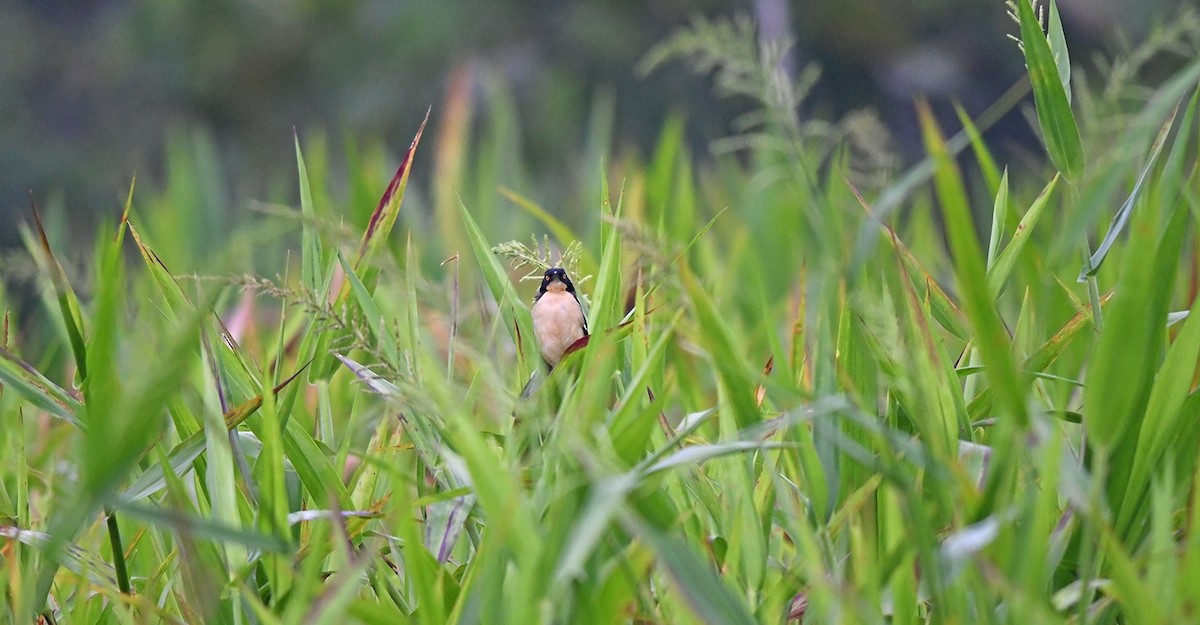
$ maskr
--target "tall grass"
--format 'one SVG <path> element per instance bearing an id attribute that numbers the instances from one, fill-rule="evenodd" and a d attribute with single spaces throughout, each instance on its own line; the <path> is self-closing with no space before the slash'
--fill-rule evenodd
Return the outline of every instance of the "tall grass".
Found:
<path id="1" fill-rule="evenodd" d="M 71 275 L 52 220 L 22 226 L 43 306 L 23 318 L 7 312 L 0 338 L 0 535 L 5 622 L 332 623 L 1168 623 L 1193 621 L 1200 601 L 1200 523 L 1197 519 L 1200 317 L 1196 310 L 1197 109 L 1200 62 L 1192 57 L 1146 98 L 1134 87 L 1078 96 L 1053 2 L 1047 35 L 1030 5 L 1015 5 L 1039 126 L 1053 171 L 1009 173 L 969 117 L 954 129 L 917 104 L 928 159 L 892 176 L 857 149 L 851 125 L 798 118 L 794 113 L 814 75 L 781 82 L 773 53 L 735 43 L 754 34 L 749 22 L 698 22 L 648 60 L 647 71 L 677 54 L 693 59 L 728 91 L 760 102 L 729 150 L 697 162 L 685 147 L 680 119 L 668 120 L 651 158 L 607 155 L 599 138 L 577 160 L 573 198 L 547 206 L 514 159 L 513 112 L 503 102 L 477 114 L 463 89 L 453 89 L 406 151 L 387 159 L 374 149 L 349 151 L 347 181 L 335 180 L 327 141 L 298 138 L 295 205 L 248 219 L 214 242 L 196 241 L 220 168 L 208 150 L 170 150 L 170 182 L 164 190 L 132 189 L 119 222 L 98 231 L 85 275 Z M 579 240 L 577 264 L 593 335 L 547 376 L 538 357 L 527 307 L 535 286 L 495 246 L 546 231 L 560 250 Z M 592 138 L 610 134 L 604 105 L 592 112 Z M 473 118 L 484 126 L 485 146 L 469 143 Z M 431 185 L 407 184 L 413 170 L 426 170 Z"/>

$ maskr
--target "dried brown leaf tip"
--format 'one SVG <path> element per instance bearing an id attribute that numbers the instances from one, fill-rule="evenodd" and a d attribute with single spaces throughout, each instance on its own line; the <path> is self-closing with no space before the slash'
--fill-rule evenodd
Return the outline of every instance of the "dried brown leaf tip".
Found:
<path id="1" fill-rule="evenodd" d="M 766 392 L 765 385 L 765 378 L 772 373 L 774 366 L 774 358 L 772 354 L 768 359 L 763 369 L 762 376 L 764 379 L 764 383 L 760 383 L 756 388 L 755 395 L 757 406 L 761 408 L 764 401 Z"/>

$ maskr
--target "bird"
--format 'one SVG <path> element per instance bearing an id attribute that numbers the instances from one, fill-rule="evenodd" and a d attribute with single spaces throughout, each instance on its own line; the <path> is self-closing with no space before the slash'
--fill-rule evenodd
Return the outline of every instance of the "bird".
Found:
<path id="1" fill-rule="evenodd" d="M 587 321 L 573 283 L 563 268 L 553 267 L 546 270 L 531 311 L 535 336 L 540 352 L 550 371 L 559 363 L 567 349 L 578 340 L 588 335 Z"/>

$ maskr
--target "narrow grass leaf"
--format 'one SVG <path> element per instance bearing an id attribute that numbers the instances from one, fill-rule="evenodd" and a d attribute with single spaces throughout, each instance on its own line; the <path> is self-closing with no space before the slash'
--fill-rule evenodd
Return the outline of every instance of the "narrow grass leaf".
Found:
<path id="1" fill-rule="evenodd" d="M 989 147 L 984 140 L 981 133 L 962 106 L 956 103 L 954 107 L 955 112 L 963 127 L 963 131 L 969 139 L 972 150 L 990 194 L 998 197 L 1001 188 L 1002 174 Z M 1007 179 L 1007 167 L 1003 173 L 1003 178 Z"/>
<path id="2" fill-rule="evenodd" d="M 0 348 L 0 386 L 11 389 L 35 407 L 51 415 L 66 420 L 82 430 L 85 426 L 76 416 L 83 405 L 69 393 L 48 379 L 33 367 L 20 359 L 4 348 Z"/>
<path id="3" fill-rule="evenodd" d="M 175 446 L 166 457 L 174 473 L 181 474 L 192 468 L 194 462 L 205 449 L 206 443 L 205 433 L 201 430 L 195 432 L 182 442 Z M 147 469 L 127 488 L 119 495 L 123 501 L 136 501 L 157 493 L 166 486 L 163 467 L 156 464 Z M 226 428 L 231 430 L 241 424 L 262 406 L 263 400 L 261 394 L 234 407 L 223 415 Z M 272 389 L 272 394 L 277 394 L 294 380 L 307 368 L 307 364 Z"/>
<path id="4" fill-rule="evenodd" d="M 996 190 L 992 216 L 992 221 L 987 252 L 987 268 L 990 273 L 1000 251 L 999 247 L 1005 231 L 1009 212 L 1009 191 L 1008 172 L 1006 168 Z"/>
<path id="5" fill-rule="evenodd" d="M 623 187 L 616 207 L 611 206 L 607 182 L 605 182 L 602 200 L 600 236 L 601 259 L 589 309 L 590 327 L 597 331 L 616 326 L 623 316 L 622 306 L 621 277 L 622 244 L 620 231 L 617 227 L 616 220 L 621 218 L 621 207 L 624 197 Z"/>
<path id="6" fill-rule="evenodd" d="M 1056 187 L 1059 177 L 1056 174 L 1039 195 L 1020 221 L 1009 243 L 996 259 L 995 263 L 987 269 L 987 286 L 994 299 L 999 297 L 1021 253 L 1026 247 L 1030 239 L 1033 229 L 1040 219 Z"/>
<path id="7" fill-rule="evenodd" d="M 1096 275 L 1112 246 L 1127 224 L 1135 206 L 1154 167 L 1168 137 L 1178 111 L 1177 106 L 1160 130 L 1151 148 L 1149 156 L 1133 189 L 1114 217 L 1104 238 L 1090 258 L 1087 266 L 1082 269 L 1079 276 L 1079 282 L 1083 282 L 1089 277 Z"/>
<path id="8" fill-rule="evenodd" d="M 82 320 L 80 316 L 78 299 L 68 280 L 65 270 L 54 255 L 46 234 L 40 214 L 34 204 L 32 210 L 42 251 L 50 267 L 51 279 L 59 305 L 61 316 L 67 332 L 80 379 L 87 379 L 87 361 Z"/>
<path id="9" fill-rule="evenodd" d="M 988 287 L 983 255 L 980 249 L 966 193 L 956 166 L 951 159 L 928 106 L 922 103 L 918 110 L 926 146 L 938 164 L 935 180 L 937 192 L 946 220 L 948 236 L 953 250 L 958 284 L 968 316 L 975 330 L 975 340 L 993 386 L 999 392 L 1001 404 L 1009 415 L 1022 425 L 1028 424 L 1024 387 L 1017 373 L 1012 355 L 1010 340 L 994 304 L 994 299 Z"/>
<path id="10" fill-rule="evenodd" d="M 710 353 L 710 361 L 722 386 L 737 429 L 741 430 L 760 421 L 762 416 L 754 401 L 754 385 L 751 381 L 748 365 L 744 362 L 741 349 L 724 319 L 709 295 L 685 265 L 680 274 L 691 300 L 701 331 L 702 343 Z"/>
<path id="11" fill-rule="evenodd" d="M 1055 63 L 1056 70 L 1064 91 L 1068 106 L 1072 101 L 1071 78 L 1071 69 L 1069 53 L 1059 11 L 1055 0 L 1049 0 L 1049 11 L 1046 36 L 1050 51 Z"/>
<path id="12" fill-rule="evenodd" d="M 897 233 L 889 226 L 879 221 L 879 228 L 881 232 L 880 236 L 888 241 L 922 298 L 929 300 L 932 313 L 940 325 L 956 337 L 964 341 L 969 341 L 972 335 L 961 310 L 950 299 L 931 274 L 920 262 L 900 239 Z M 858 189 L 851 185 L 851 189 L 860 205 L 867 213 L 870 221 L 876 219 L 875 214 Z"/>
<path id="13" fill-rule="evenodd" d="M 381 349 L 383 355 L 389 363 L 397 363 L 399 358 L 399 350 L 394 336 L 390 330 L 380 309 L 366 286 L 360 279 L 355 270 L 339 252 L 337 258 L 345 273 L 346 279 L 350 285 L 355 300 L 363 314 L 370 329 Z"/>
<path id="14" fill-rule="evenodd" d="M 680 467 L 698 465 L 708 460 L 727 455 L 787 446 L 780 443 L 774 443 L 758 441 L 729 441 L 718 443 L 688 446 L 648 466 L 644 471 L 648 475 Z"/>
<path id="15" fill-rule="evenodd" d="M 297 163 L 302 221 L 302 250 L 301 279 L 306 288 L 313 293 L 319 293 L 324 264 L 322 257 L 319 234 L 313 221 L 316 217 L 308 173 L 301 151 L 298 135 L 294 133 L 295 150 Z"/>
<path id="16" fill-rule="evenodd" d="M 502 195 L 542 223 L 556 240 L 565 245 L 580 239 L 569 227 L 534 201 L 503 185 L 499 190 Z M 596 261 L 587 248 L 583 248 L 581 252 L 584 267 L 597 267 Z"/>
<path id="17" fill-rule="evenodd" d="M 637 487 L 639 479 L 637 472 L 630 472 L 611 477 L 597 480 L 591 486 L 587 502 L 569 534 L 566 547 L 556 566 L 554 577 L 556 585 L 574 580 L 583 574 L 586 561 L 593 553 L 611 523 L 623 509 L 627 497 Z"/>
<path id="18" fill-rule="evenodd" d="M 136 503 L 118 498 L 113 502 L 117 509 L 133 518 L 180 533 L 184 533 L 221 543 L 236 544 L 253 550 L 277 552 L 289 551 L 289 542 L 284 539 L 239 527 L 210 518 L 182 513 L 178 511 Z"/>

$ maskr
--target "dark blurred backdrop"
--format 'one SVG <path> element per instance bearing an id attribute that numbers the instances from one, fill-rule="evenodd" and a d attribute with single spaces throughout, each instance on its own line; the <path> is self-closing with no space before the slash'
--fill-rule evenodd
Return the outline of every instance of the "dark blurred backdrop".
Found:
<path id="1" fill-rule="evenodd" d="M 211 137 L 228 183 L 224 198 L 232 211 L 294 179 L 291 131 L 324 130 L 336 144 L 340 137 L 375 138 L 397 151 L 405 147 L 426 107 L 434 105 L 433 131 L 453 67 L 466 67 L 475 98 L 489 98 L 489 86 L 506 85 L 521 121 L 521 161 L 549 179 L 582 137 L 596 94 L 610 94 L 615 105 L 614 144 L 646 149 L 670 110 L 685 112 L 690 140 L 702 154 L 708 140 L 728 134 L 739 103 L 716 100 L 705 80 L 675 65 L 641 77 L 633 68 L 646 51 L 696 14 L 715 16 L 741 12 L 762 17 L 770 34 L 795 38 L 797 62 L 817 61 L 825 70 L 805 113 L 834 117 L 860 107 L 874 107 L 895 136 L 900 153 L 910 158 L 918 151 L 910 122 L 912 99 L 922 92 L 943 103 L 956 99 L 976 114 L 1023 75 L 1022 58 L 1004 34 L 1015 31 L 1002 0 L 577 0 L 240 0 L 75 0 L 0 0 L 0 248 L 16 244 L 15 218 L 27 214 L 30 190 L 36 198 L 57 197 L 81 232 L 90 227 L 99 212 L 114 214 L 134 172 L 151 188 L 164 174 L 163 158 L 172 132 Z M 1094 52 L 1115 48 L 1115 31 L 1135 41 L 1180 0 L 1059 0 L 1073 61 L 1087 65 Z M 993 145 L 1025 145 L 1040 153 L 1024 118 L 1011 114 L 991 131 Z"/>

